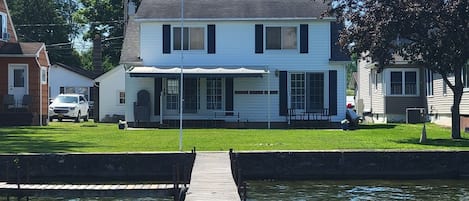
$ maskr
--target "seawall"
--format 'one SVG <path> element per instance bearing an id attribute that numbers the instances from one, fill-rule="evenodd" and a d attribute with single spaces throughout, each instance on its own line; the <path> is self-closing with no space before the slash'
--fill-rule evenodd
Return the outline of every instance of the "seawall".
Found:
<path id="1" fill-rule="evenodd" d="M 244 180 L 277 179 L 299 180 L 318 179 L 462 179 L 469 179 L 469 151 L 318 151 L 316 152 L 246 152 L 232 153 L 231 156 L 235 177 L 240 177 Z"/>

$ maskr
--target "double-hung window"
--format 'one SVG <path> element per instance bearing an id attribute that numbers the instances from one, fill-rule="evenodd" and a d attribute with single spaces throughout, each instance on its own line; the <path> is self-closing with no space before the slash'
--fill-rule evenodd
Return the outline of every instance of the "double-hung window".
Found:
<path id="1" fill-rule="evenodd" d="M 304 109 L 305 107 L 305 74 L 303 73 L 292 73 L 291 76 L 291 108 L 294 109 Z"/>
<path id="2" fill-rule="evenodd" d="M 463 68 L 462 74 L 463 76 L 463 83 L 465 90 L 469 90 L 469 63 L 467 63 Z"/>
<path id="3" fill-rule="evenodd" d="M 280 50 L 293 49 L 297 49 L 297 27 L 275 27 L 271 26 L 273 27 L 266 27 L 266 49 L 269 50 Z"/>
<path id="4" fill-rule="evenodd" d="M 425 71 L 426 87 L 426 96 L 432 96 L 434 95 L 433 88 L 433 72 L 431 70 L 427 69 Z"/>
<path id="5" fill-rule="evenodd" d="M 185 50 L 204 50 L 205 46 L 205 29 L 202 27 L 184 27 L 183 39 L 181 39 L 181 28 L 179 27 L 174 27 L 173 30 L 173 49 L 176 50 L 181 50 L 181 44 L 184 51 Z"/>
<path id="6" fill-rule="evenodd" d="M 417 71 L 391 71 L 390 74 L 390 79 L 389 94 L 392 95 L 396 95 L 413 96 L 418 95 L 418 82 Z"/>
<path id="7" fill-rule="evenodd" d="M 168 79 L 167 82 L 167 93 L 166 97 L 167 99 L 167 103 L 166 108 L 169 110 L 175 110 L 179 109 L 179 80 L 177 79 Z"/>
<path id="8" fill-rule="evenodd" d="M 220 78 L 207 78 L 207 109 L 210 110 L 221 110 L 222 108 L 222 79 Z"/>

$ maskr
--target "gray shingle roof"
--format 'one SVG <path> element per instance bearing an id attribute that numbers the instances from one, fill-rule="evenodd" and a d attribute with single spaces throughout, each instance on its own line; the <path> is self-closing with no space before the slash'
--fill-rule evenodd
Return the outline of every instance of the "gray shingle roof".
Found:
<path id="1" fill-rule="evenodd" d="M 328 8 L 327 3 L 324 3 L 323 0 L 184 0 L 184 17 L 188 19 L 217 19 L 232 18 L 236 19 L 251 18 L 267 19 L 270 18 L 315 18 L 320 17 L 323 12 Z M 180 18 L 181 4 L 181 0 L 143 0 L 136 15 L 136 19 L 175 19 Z"/>

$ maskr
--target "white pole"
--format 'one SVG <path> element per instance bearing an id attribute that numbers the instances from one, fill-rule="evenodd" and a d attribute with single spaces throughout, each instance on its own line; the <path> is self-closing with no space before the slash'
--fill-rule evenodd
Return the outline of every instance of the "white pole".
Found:
<path id="1" fill-rule="evenodd" d="M 180 98 L 180 109 L 179 107 L 180 113 L 180 122 L 179 141 L 179 151 L 183 151 L 183 89 L 184 91 L 183 85 L 183 81 L 184 55 L 183 53 L 184 49 L 184 0 L 181 0 L 181 48 L 181 57 L 180 76 L 180 94 L 179 92 Z"/>
<path id="2" fill-rule="evenodd" d="M 271 100 L 270 92 L 271 94 L 270 90 L 271 92 L 270 83 L 270 79 L 271 75 L 270 68 L 268 68 L 267 81 L 268 91 L 267 96 L 268 100 L 267 104 L 268 102 L 268 129 L 271 129 L 271 101 L 270 98 Z"/>

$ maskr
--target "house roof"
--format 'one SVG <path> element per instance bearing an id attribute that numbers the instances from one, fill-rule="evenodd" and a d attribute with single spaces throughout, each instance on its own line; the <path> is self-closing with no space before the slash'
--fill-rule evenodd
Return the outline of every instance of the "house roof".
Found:
<path id="1" fill-rule="evenodd" d="M 222 67 L 218 66 L 214 67 L 202 66 L 204 67 L 184 67 L 183 72 L 185 77 L 262 77 L 263 74 L 268 74 L 269 72 L 265 67 L 261 66 L 246 66 L 232 67 L 228 66 L 226 67 Z M 180 76 L 181 71 L 181 67 L 165 67 L 143 66 L 137 66 L 133 68 L 128 70 L 127 73 L 129 73 L 131 77 L 176 77 Z"/>
<path id="2" fill-rule="evenodd" d="M 90 79 L 94 79 L 96 76 L 96 74 L 94 72 L 86 70 L 82 68 L 78 67 L 74 67 L 70 66 L 60 63 L 55 63 L 54 66 L 58 66 L 70 71 L 71 71 L 78 74 L 88 78 Z"/>
<path id="3" fill-rule="evenodd" d="M 247 19 L 300 18 L 319 18 L 328 7 L 327 2 L 325 3 L 321 0 L 184 0 L 184 18 L 191 19 Z M 136 15 L 136 19 L 179 19 L 181 16 L 181 0 L 143 0 L 140 5 Z"/>
<path id="4" fill-rule="evenodd" d="M 19 43 L 4 43 L 4 45 L 0 46 L 0 54 L 11 55 L 36 55 L 43 48 L 44 44 L 45 43 L 35 42 L 21 42 Z"/>
<path id="5" fill-rule="evenodd" d="M 140 31 L 139 24 L 134 20 L 134 16 L 129 16 L 129 18 L 128 22 L 126 26 L 126 30 L 122 48 L 120 60 L 120 63 L 133 64 L 141 62 L 140 55 L 140 36 L 139 38 Z"/>

